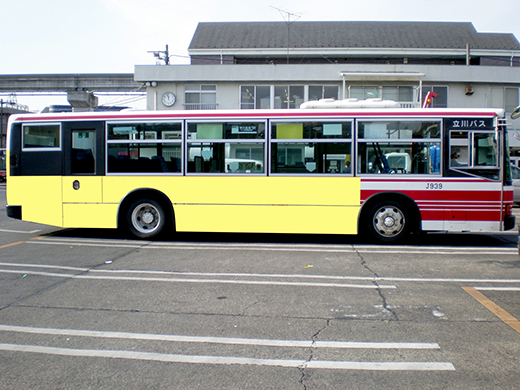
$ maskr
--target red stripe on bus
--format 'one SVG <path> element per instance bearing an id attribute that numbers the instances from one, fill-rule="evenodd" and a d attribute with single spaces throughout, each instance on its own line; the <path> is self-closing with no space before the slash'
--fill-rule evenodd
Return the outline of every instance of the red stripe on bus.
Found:
<path id="1" fill-rule="evenodd" d="M 485 191 L 481 190 L 469 191 L 443 190 L 436 191 L 432 190 L 403 190 L 398 192 L 406 195 L 418 202 L 429 201 L 467 201 L 465 202 L 477 201 L 484 202 L 501 201 L 501 192 L 497 190 L 495 191 Z M 364 201 L 373 195 L 388 192 L 396 192 L 393 190 L 378 189 L 380 190 L 361 190 L 361 200 Z"/>

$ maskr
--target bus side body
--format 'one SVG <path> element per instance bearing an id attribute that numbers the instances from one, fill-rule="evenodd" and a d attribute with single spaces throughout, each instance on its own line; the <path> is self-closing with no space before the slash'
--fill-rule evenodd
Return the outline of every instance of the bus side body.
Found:
<path id="1" fill-rule="evenodd" d="M 443 112 L 423 111 L 412 115 L 403 111 L 401 119 L 412 122 L 418 118 L 434 118 L 433 122 L 439 123 L 439 135 L 422 140 L 411 153 L 405 147 L 416 136 L 401 129 L 402 138 L 379 139 L 379 132 L 395 125 L 386 112 L 321 112 L 311 115 L 309 110 L 295 111 L 282 112 L 216 112 L 192 113 L 190 119 L 171 114 L 112 114 L 109 119 L 103 114 L 82 114 L 25 116 L 13 119 L 10 123 L 8 162 L 8 215 L 23 220 L 63 227 L 110 228 L 135 225 L 131 231 L 138 237 L 149 238 L 157 220 L 176 231 L 199 232 L 219 232 L 353 234 L 363 231 L 384 242 L 395 242 L 412 231 L 503 231 L 515 226 L 511 212 L 513 192 L 504 169 L 508 160 L 504 134 L 499 131 L 495 142 L 490 123 L 496 128 L 497 115 L 468 113 L 477 118 L 486 118 L 485 129 L 471 128 L 472 124 L 459 128 L 443 119 Z M 283 121 L 284 139 L 274 141 L 274 134 L 261 141 L 248 140 L 235 146 L 268 145 L 269 153 L 284 151 L 286 159 L 301 149 L 302 166 L 289 170 L 289 161 L 267 153 L 264 146 L 264 161 L 226 155 L 226 162 L 216 174 L 195 168 L 199 153 L 203 161 L 205 149 L 211 142 L 215 154 L 219 142 L 189 141 L 188 121 L 203 122 L 198 131 L 208 131 L 207 121 L 244 122 L 244 116 L 250 121 Z M 160 123 L 171 120 L 184 125 L 178 147 L 182 152 L 182 166 L 176 172 L 110 172 L 112 149 L 138 145 L 159 149 L 159 142 L 143 134 L 140 138 L 111 141 L 107 135 L 108 123 Z M 323 142 L 300 140 L 298 123 L 307 121 L 332 122 L 351 121 L 353 128 L 351 144 L 347 149 L 338 148 L 332 141 Z M 475 160 L 466 167 L 452 167 L 449 162 L 449 145 L 456 144 Z M 56 134 L 49 137 L 44 133 L 49 124 L 56 127 Z M 497 156 L 484 161 L 484 155 L 494 147 Z M 330 148 L 314 159 L 310 153 L 324 147 Z M 86 172 L 74 173 L 79 163 L 89 167 Z M 349 171 L 337 169 L 337 165 L 349 162 Z M 24 147 L 29 132 L 34 146 Z M 234 174 L 226 171 L 231 167 L 244 169 Z M 26 123 L 41 127 L 24 131 Z M 327 131 L 332 135 L 339 127 L 330 125 Z M 128 155 L 123 157 L 140 161 L 141 157 Z M 127 131 L 120 126 L 117 135 Z M 316 167 L 321 167 L 320 175 L 315 174 Z M 84 147 L 89 142 L 96 147 Z M 363 134 L 361 121 L 365 121 Z"/>

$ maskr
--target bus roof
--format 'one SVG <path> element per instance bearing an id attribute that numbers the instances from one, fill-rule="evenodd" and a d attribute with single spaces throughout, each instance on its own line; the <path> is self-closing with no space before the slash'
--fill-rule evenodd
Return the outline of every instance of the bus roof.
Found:
<path id="1" fill-rule="evenodd" d="M 82 112 L 60 113 L 19 114 L 11 115 L 9 123 L 24 122 L 80 121 L 130 120 L 207 119 L 232 118 L 241 119 L 308 117 L 332 118 L 339 117 L 497 117 L 502 118 L 505 114 L 505 109 L 481 108 L 477 109 L 465 108 L 423 108 L 406 109 L 396 108 L 336 108 L 330 109 L 315 108 L 311 109 L 284 109 L 262 110 L 169 110 L 148 111 L 126 110 L 118 112 Z"/>

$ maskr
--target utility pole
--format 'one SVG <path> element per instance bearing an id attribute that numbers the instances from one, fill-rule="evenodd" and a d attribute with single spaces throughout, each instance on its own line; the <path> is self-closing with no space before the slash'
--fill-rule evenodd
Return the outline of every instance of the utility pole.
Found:
<path id="1" fill-rule="evenodd" d="M 157 58 L 157 59 L 165 62 L 165 65 L 169 65 L 170 63 L 170 57 L 169 52 L 168 45 L 166 45 L 166 50 L 164 51 L 148 51 L 148 53 L 153 53 L 154 57 Z"/>

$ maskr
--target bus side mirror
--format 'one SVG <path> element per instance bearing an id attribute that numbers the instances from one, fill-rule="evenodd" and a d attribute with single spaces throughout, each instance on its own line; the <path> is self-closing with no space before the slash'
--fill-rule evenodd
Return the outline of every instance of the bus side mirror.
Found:
<path id="1" fill-rule="evenodd" d="M 510 116 L 511 118 L 512 119 L 516 119 L 520 117 L 520 106 L 519 106 L 517 107 L 516 107 L 513 111 Z"/>

